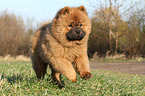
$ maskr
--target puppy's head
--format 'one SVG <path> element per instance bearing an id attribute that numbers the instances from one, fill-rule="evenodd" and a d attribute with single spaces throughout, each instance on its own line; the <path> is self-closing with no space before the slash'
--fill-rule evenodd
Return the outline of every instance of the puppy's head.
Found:
<path id="1" fill-rule="evenodd" d="M 91 28 L 91 24 L 90 20 L 87 15 L 86 10 L 83 5 L 79 7 L 65 7 L 58 12 L 52 23 L 52 34 L 55 38 L 59 42 L 63 45 L 66 46 L 73 46 L 77 44 L 78 45 L 82 44 L 87 43 L 89 32 L 90 34 Z"/>

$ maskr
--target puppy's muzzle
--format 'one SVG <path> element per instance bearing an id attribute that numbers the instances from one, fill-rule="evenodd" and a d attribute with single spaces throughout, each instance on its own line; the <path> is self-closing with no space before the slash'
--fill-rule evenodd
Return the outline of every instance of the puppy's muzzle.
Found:
<path id="1" fill-rule="evenodd" d="M 86 34 L 82 28 L 78 27 L 73 27 L 66 35 L 67 39 L 70 41 L 82 40 Z"/>

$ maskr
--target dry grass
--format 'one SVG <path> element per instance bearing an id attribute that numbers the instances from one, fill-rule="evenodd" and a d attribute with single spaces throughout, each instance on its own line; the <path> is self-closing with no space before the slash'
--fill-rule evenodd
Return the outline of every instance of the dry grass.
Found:
<path id="1" fill-rule="evenodd" d="M 28 57 L 23 55 L 19 55 L 15 57 L 12 57 L 11 55 L 7 55 L 4 57 L 0 56 L 0 61 L 20 61 L 18 60 L 25 61 L 30 61 L 30 58 Z"/>

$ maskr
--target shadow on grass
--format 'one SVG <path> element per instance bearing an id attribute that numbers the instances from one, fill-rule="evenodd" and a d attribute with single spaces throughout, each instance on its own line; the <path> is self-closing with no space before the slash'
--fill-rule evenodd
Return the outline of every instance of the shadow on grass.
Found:
<path id="1" fill-rule="evenodd" d="M 32 77 L 28 76 L 29 75 L 19 74 L 17 73 L 16 75 L 14 72 L 14 74 L 10 76 L 11 75 L 5 75 L 4 72 L 1 74 L 0 75 L 0 80 L 5 79 L 9 82 L 8 83 L 12 84 L 22 82 L 27 82 L 36 83 L 42 80 L 52 83 L 51 80 L 51 76 L 47 74 L 46 78 L 42 79 L 38 79 L 36 76 Z"/>
<path id="2" fill-rule="evenodd" d="M 50 86 L 53 86 L 55 88 L 59 86 L 53 82 L 51 78 L 51 75 L 50 74 L 46 74 L 45 77 L 46 78 L 39 79 L 35 76 L 31 77 L 28 75 L 21 74 L 17 73 L 15 73 L 12 75 L 6 75 L 3 73 L 1 74 L 0 75 L 0 80 L 5 79 L 3 80 L 7 80 L 7 81 L 10 85 L 22 83 L 36 85 L 36 84 L 40 85 L 38 84 L 42 85 L 40 84 L 45 84 L 46 82 L 50 84 Z"/>
<path id="3" fill-rule="evenodd" d="M 4 73 L 3 71 L 1 75 L 0 76 L 1 81 L 3 79 L 7 79 L 8 83 L 12 84 L 17 82 L 21 82 L 24 78 L 24 75 L 22 74 L 14 74 L 11 76 L 6 76 Z"/>
<path id="4" fill-rule="evenodd" d="M 22 80 L 23 80 L 26 79 L 24 80 L 28 79 L 24 77 L 23 74 L 15 74 L 17 75 L 13 74 L 12 76 L 7 76 L 5 77 L 10 84 L 12 84 L 22 82 Z"/>

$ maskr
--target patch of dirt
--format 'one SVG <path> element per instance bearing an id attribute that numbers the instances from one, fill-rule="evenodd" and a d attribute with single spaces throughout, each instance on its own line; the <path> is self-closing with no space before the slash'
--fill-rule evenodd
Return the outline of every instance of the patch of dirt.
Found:
<path id="1" fill-rule="evenodd" d="M 104 63 L 90 62 L 91 69 L 106 70 L 108 70 L 113 71 L 126 73 L 135 74 L 145 75 L 145 62 L 137 62 L 123 63 Z"/>

